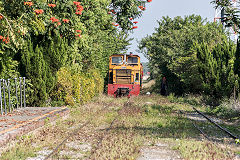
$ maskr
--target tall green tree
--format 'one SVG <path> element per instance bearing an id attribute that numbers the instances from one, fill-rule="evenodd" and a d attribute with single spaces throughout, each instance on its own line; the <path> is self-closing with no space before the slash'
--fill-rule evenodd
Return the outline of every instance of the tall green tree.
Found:
<path id="1" fill-rule="evenodd" d="M 65 86 L 63 79 L 64 74 L 60 74 L 65 72 L 72 77 L 78 77 L 79 79 L 74 78 L 69 82 L 74 84 L 78 82 L 84 85 L 95 86 L 95 83 L 102 82 L 100 78 L 107 76 L 108 57 L 112 54 L 116 54 L 125 52 L 129 43 L 128 32 L 132 30 L 133 22 L 134 18 L 140 17 L 145 8 L 146 1 L 130 0 L 93 0 L 89 1 L 85 0 L 74 1 L 58 0 L 34 0 L 30 1 L 20 0 L 0 0 L 0 58 L 2 63 L 0 63 L 0 75 L 4 78 L 14 78 L 18 75 L 25 76 L 30 79 L 33 87 L 31 105 L 43 105 L 47 100 L 61 97 L 59 92 L 64 91 L 55 85 Z M 93 93 L 92 91 L 83 90 L 84 92 L 76 91 L 83 87 L 78 85 L 72 93 L 64 93 L 71 104 L 74 100 L 73 95 L 78 95 L 77 97 L 81 99 L 90 99 L 79 96 L 77 93 Z M 98 76 L 94 75 L 98 71 Z M 93 76 L 97 79 L 89 78 Z M 91 97 L 94 95 L 87 95 L 86 96 Z M 73 87 L 73 84 L 68 85 Z M 66 89 L 68 87 L 61 87 Z"/>
<path id="2" fill-rule="evenodd" d="M 160 84 L 162 76 L 166 76 L 169 84 L 169 91 L 177 94 L 190 93 L 198 93 L 202 91 L 202 81 L 199 74 L 198 65 L 198 61 L 195 47 L 194 43 L 200 43 L 204 41 L 208 44 L 209 48 L 213 48 L 217 44 L 222 42 L 227 39 L 227 37 L 224 32 L 221 25 L 214 23 L 207 22 L 199 16 L 193 15 L 183 17 L 176 17 L 172 19 L 169 17 L 163 17 L 162 20 L 158 21 L 158 26 L 155 32 L 150 36 L 143 38 L 140 43 L 139 47 L 144 53 L 149 60 L 150 68 L 153 76 L 158 79 L 157 88 L 160 89 Z"/>
<path id="3" fill-rule="evenodd" d="M 214 98 L 218 99 L 222 99 L 223 97 L 227 97 L 231 96 L 234 92 L 234 88 L 237 89 L 238 87 L 238 76 L 234 74 L 234 65 L 236 49 L 236 45 L 231 42 L 232 41 L 226 42 L 226 41 L 221 44 L 217 44 L 215 47 L 211 49 L 208 44 L 203 42 L 200 45 L 196 44 L 196 49 L 198 61 L 198 64 L 199 74 L 201 78 L 203 87 L 203 91 L 208 95 L 212 95 Z"/>

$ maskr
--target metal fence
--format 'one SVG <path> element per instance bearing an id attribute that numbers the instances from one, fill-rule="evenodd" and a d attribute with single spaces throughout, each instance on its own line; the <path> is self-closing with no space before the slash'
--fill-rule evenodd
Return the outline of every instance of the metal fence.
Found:
<path id="1" fill-rule="evenodd" d="M 13 111 L 15 109 L 19 108 L 26 107 L 26 81 L 25 77 L 20 77 L 18 78 L 10 79 L 4 80 L 6 79 L 0 79 L 0 99 L 1 111 L 1 115 L 3 115 Z"/>

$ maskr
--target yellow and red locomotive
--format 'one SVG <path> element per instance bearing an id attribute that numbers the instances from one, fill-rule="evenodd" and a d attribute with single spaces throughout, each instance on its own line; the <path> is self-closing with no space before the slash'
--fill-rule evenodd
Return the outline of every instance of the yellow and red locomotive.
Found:
<path id="1" fill-rule="evenodd" d="M 124 55 L 116 54 L 109 57 L 109 69 L 108 90 L 108 95 L 114 96 L 116 97 L 123 96 L 127 96 L 129 97 L 133 95 L 135 96 L 139 95 L 142 86 L 143 68 L 140 62 L 140 57 L 137 55 L 129 54 L 131 55 Z"/>

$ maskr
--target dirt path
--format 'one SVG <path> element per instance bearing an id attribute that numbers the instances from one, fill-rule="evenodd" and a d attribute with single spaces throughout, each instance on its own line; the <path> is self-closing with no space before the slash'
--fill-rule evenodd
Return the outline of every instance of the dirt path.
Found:
<path id="1" fill-rule="evenodd" d="M 141 149 L 141 156 L 136 159 L 139 160 L 181 160 L 181 159 L 178 152 L 174 151 L 170 149 L 169 150 L 169 145 L 165 143 L 158 143 L 153 146 L 146 146 Z"/>

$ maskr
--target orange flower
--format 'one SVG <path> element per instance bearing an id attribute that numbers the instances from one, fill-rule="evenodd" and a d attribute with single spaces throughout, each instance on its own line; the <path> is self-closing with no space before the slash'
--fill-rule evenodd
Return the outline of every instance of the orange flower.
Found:
<path id="1" fill-rule="evenodd" d="M 54 17 L 52 17 L 49 19 L 53 22 L 51 23 L 58 22 L 60 21 Z"/>
<path id="2" fill-rule="evenodd" d="M 5 38 L 3 37 L 2 41 L 6 43 L 6 44 L 9 43 L 9 37 Z"/>
<path id="3" fill-rule="evenodd" d="M 0 15 L 0 20 L 3 19 L 3 16 Z"/>
<path id="4" fill-rule="evenodd" d="M 37 14 L 42 14 L 44 11 L 41 9 L 37 9 L 33 11 Z"/>
<path id="5" fill-rule="evenodd" d="M 56 7 L 56 4 L 48 4 L 48 6 L 53 8 Z"/>
<path id="6" fill-rule="evenodd" d="M 83 31 L 80 30 L 76 30 L 77 33 L 81 33 Z"/>
<path id="7" fill-rule="evenodd" d="M 78 34 L 74 36 L 81 38 L 82 37 L 81 34 Z"/>
<path id="8" fill-rule="evenodd" d="M 61 24 L 61 22 L 58 22 L 57 25 L 60 26 Z"/>
<path id="9" fill-rule="evenodd" d="M 70 20 L 68 19 L 63 19 L 62 21 L 65 23 L 69 23 Z"/>
<path id="10" fill-rule="evenodd" d="M 140 6 L 138 6 L 140 9 L 144 11 L 145 9 L 146 11 L 146 7 Z"/>
<path id="11" fill-rule="evenodd" d="M 26 5 L 30 7 L 33 5 L 33 2 L 24 2 L 24 5 Z"/>
<path id="12" fill-rule="evenodd" d="M 72 2 L 76 5 L 80 5 L 82 3 L 75 1 Z"/>
<path id="13" fill-rule="evenodd" d="M 0 35 L 0 40 L 4 39 L 4 37 Z"/>
<path id="14" fill-rule="evenodd" d="M 79 11 L 83 11 L 84 7 L 83 9 L 83 6 L 79 5 L 77 5 L 77 9 L 75 10 Z"/>
<path id="15" fill-rule="evenodd" d="M 77 11 L 76 13 L 75 11 L 75 14 L 80 15 L 83 13 L 81 11 Z"/>

